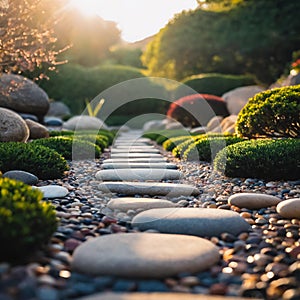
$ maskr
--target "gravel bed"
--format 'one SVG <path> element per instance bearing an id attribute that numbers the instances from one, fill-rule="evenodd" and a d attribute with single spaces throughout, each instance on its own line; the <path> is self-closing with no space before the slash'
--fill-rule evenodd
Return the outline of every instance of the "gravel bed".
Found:
<path id="1" fill-rule="evenodd" d="M 82 296 L 104 291 L 161 292 L 177 292 L 233 296 L 256 297 L 264 299 L 300 299 L 300 259 L 299 219 L 288 220 L 278 216 L 275 207 L 256 210 L 242 209 L 226 204 L 230 195 L 241 192 L 259 192 L 285 199 L 300 197 L 300 181 L 278 182 L 268 182 L 251 178 L 227 178 L 213 172 L 211 164 L 195 162 L 182 162 L 160 148 L 170 162 L 176 163 L 184 175 L 183 179 L 176 181 L 197 186 L 201 193 L 198 197 L 180 197 L 173 200 L 183 207 L 204 207 L 216 209 L 231 209 L 237 212 L 251 224 L 253 231 L 235 236 L 224 233 L 220 238 L 214 237 L 209 239 L 219 247 L 221 258 L 219 264 L 204 272 L 197 274 L 183 274 L 162 280 L 128 280 L 109 277 L 92 277 L 72 272 L 70 266 L 74 249 L 83 242 L 94 237 L 109 234 L 133 232 L 138 231 L 131 227 L 130 221 L 139 211 L 130 210 L 126 213 L 110 210 L 105 206 L 112 197 L 97 190 L 99 182 L 95 180 L 95 174 L 104 158 L 110 155 L 105 152 L 100 160 L 71 162 L 71 169 L 68 176 L 60 180 L 40 181 L 38 185 L 58 184 L 67 188 L 70 192 L 65 198 L 48 200 L 56 207 L 57 215 L 60 220 L 59 226 L 50 243 L 42 250 L 34 255 L 25 265 L 14 265 L 0 262 L 0 300 L 23 299 L 61 300 L 78 298 Z"/>

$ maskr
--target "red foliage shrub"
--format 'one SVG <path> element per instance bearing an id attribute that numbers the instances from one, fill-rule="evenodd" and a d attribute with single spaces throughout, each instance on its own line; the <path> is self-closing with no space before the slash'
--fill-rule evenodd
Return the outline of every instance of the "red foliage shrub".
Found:
<path id="1" fill-rule="evenodd" d="M 223 98 L 214 95 L 206 94 L 193 94 L 181 98 L 170 104 L 169 108 L 167 112 L 167 116 L 176 120 L 186 127 L 192 127 L 205 126 L 211 118 L 217 115 L 225 117 L 229 115 L 226 104 Z"/>

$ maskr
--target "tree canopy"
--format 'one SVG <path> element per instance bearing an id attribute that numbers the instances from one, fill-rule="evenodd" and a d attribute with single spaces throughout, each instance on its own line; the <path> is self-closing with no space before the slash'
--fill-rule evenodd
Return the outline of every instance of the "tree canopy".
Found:
<path id="1" fill-rule="evenodd" d="M 281 75 L 287 63 L 291 61 L 293 51 L 300 49 L 300 21 L 298 14 L 300 7 L 300 1 L 270 0 L 208 0 L 205 7 L 203 1 L 198 2 L 202 4 L 196 10 L 184 12 L 175 16 L 157 35 L 149 45 L 142 58 L 152 75 L 180 79 L 193 74 L 214 72 L 236 74 L 243 74 L 247 73 L 255 75 L 262 83 L 271 83 Z"/>

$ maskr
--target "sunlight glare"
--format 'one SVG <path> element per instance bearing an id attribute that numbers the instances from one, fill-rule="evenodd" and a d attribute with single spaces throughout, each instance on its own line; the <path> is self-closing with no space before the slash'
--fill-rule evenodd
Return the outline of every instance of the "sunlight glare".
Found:
<path id="1" fill-rule="evenodd" d="M 70 0 L 70 7 L 72 7 L 76 9 L 86 16 L 92 16 L 97 14 L 98 1 L 96 0 Z"/>

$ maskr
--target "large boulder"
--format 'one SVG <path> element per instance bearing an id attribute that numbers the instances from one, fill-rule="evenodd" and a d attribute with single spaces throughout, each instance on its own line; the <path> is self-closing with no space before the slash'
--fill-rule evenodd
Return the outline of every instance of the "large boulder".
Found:
<path id="1" fill-rule="evenodd" d="M 71 113 L 69 108 L 67 105 L 60 101 L 52 101 L 51 100 L 49 109 L 47 113 L 47 116 L 53 116 L 63 118 L 71 115 Z"/>
<path id="2" fill-rule="evenodd" d="M 223 119 L 223 117 L 221 116 L 214 116 L 214 117 L 210 119 L 210 120 L 207 124 L 207 132 L 220 132 L 220 133 L 222 132 L 221 127 L 221 123 Z"/>
<path id="3" fill-rule="evenodd" d="M 222 132 L 225 133 L 235 133 L 235 128 L 238 116 L 236 115 L 230 115 L 222 120 L 221 124 Z"/>
<path id="4" fill-rule="evenodd" d="M 47 112 L 49 108 L 49 102 L 47 94 L 36 84 L 32 81 L 24 77 L 19 75 L 9 74 L 2 74 L 0 77 L 0 107 L 8 108 L 16 112 L 36 115 L 41 121 L 43 117 Z"/>
<path id="5" fill-rule="evenodd" d="M 96 117 L 81 115 L 79 116 L 75 116 L 71 118 L 66 122 L 63 125 L 63 129 L 72 130 L 91 130 L 104 129 L 108 129 L 104 122 L 98 118 Z"/>
<path id="6" fill-rule="evenodd" d="M 29 119 L 26 119 L 25 121 L 29 129 L 30 133 L 29 139 L 36 139 L 47 138 L 49 137 L 49 133 L 48 129 L 44 126 L 36 122 Z"/>
<path id="7" fill-rule="evenodd" d="M 264 90 L 262 87 L 258 86 L 254 85 L 256 86 L 250 86 L 240 87 L 232 90 L 222 95 L 222 97 L 225 101 L 227 105 L 228 112 L 232 115 L 238 115 L 240 111 L 247 103 L 249 99 L 250 98 L 251 98 L 256 94 L 263 91 Z"/>
<path id="8" fill-rule="evenodd" d="M 16 113 L 8 109 L 4 108 L 0 108 L 0 142 L 26 142 L 29 136 L 29 129 L 24 120 Z"/>

